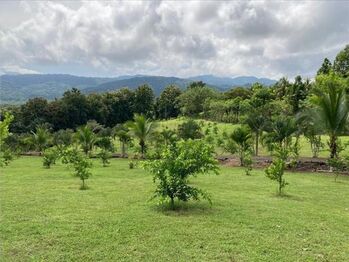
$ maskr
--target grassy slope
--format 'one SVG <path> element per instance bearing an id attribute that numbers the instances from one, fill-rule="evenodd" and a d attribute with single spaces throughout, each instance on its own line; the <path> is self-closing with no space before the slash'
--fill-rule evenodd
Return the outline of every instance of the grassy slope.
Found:
<path id="1" fill-rule="evenodd" d="M 301 137 L 300 142 L 300 156 L 303 157 L 310 157 L 313 155 L 312 154 L 309 142 L 303 137 Z M 181 123 L 186 119 L 184 118 L 179 118 L 177 119 L 173 119 L 165 121 L 161 121 L 159 124 L 160 128 L 162 127 L 166 127 L 166 126 L 171 129 L 176 129 L 180 123 Z M 231 133 L 238 124 L 234 125 L 235 124 L 223 123 L 217 122 L 217 126 L 221 133 L 224 131 L 228 133 Z M 319 155 L 321 157 L 329 157 L 329 152 L 327 143 L 328 139 L 328 136 L 322 136 L 322 142 L 324 143 L 324 147 L 321 151 Z M 340 138 L 340 139 L 343 144 L 344 147 L 345 143 L 349 143 L 349 136 L 344 136 Z M 260 147 L 260 155 L 264 156 L 269 154 L 266 149 L 261 146 Z M 204 124 L 203 129 L 207 128 L 207 126 L 209 122 L 213 123 L 214 122 L 203 120 L 196 120 L 199 121 L 203 121 Z M 345 145 L 345 150 L 341 153 L 348 154 L 349 154 L 349 147 Z"/>
<path id="2" fill-rule="evenodd" d="M 287 189 L 288 197 L 275 197 L 276 184 L 264 177 L 263 171 L 255 171 L 252 177 L 245 176 L 241 169 L 222 168 L 220 176 L 202 176 L 192 180 L 196 184 L 213 195 L 213 206 L 209 207 L 205 201 L 197 203 L 190 202 L 175 212 L 162 210 L 153 202 L 147 202 L 154 188 L 151 177 L 139 168 L 132 170 L 128 169 L 128 160 L 113 160 L 110 167 L 102 168 L 99 162 L 95 162 L 93 172 L 94 176 L 87 182 L 91 189 L 84 191 L 78 190 L 80 184 L 78 178 L 72 177 L 66 167 L 59 164 L 48 170 L 43 168 L 40 158 L 24 157 L 14 161 L 9 167 L 1 170 L 0 181 L 0 193 L 1 213 L 0 234 L 2 246 L 1 261 L 167 261 L 341 261 L 349 261 L 348 223 L 349 213 L 349 179 L 342 176 L 336 184 L 331 176 L 311 174 L 287 174 L 286 178 L 290 184 Z"/>

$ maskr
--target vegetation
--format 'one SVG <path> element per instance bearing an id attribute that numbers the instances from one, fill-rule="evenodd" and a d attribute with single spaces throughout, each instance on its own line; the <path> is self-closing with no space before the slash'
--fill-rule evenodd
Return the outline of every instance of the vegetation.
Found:
<path id="1" fill-rule="evenodd" d="M 150 120 L 143 115 L 141 115 L 135 114 L 134 117 L 133 121 L 128 121 L 127 125 L 133 137 L 139 141 L 140 150 L 142 158 L 146 157 L 145 156 L 146 151 L 147 147 L 147 142 L 155 132 L 155 123 Z"/>
<path id="2" fill-rule="evenodd" d="M 93 177 L 88 183 L 92 190 L 78 191 L 79 182 L 72 177 L 69 170 L 58 161 L 54 168 L 43 169 L 40 157 L 23 157 L 13 161 L 0 175 L 0 193 L 1 215 L 0 235 L 2 250 L 1 256 L 3 261 L 83 261 L 113 261 L 117 260 L 138 261 L 175 260 L 182 261 L 315 261 L 348 261 L 347 238 L 349 234 L 348 221 L 348 200 L 349 177 L 340 175 L 338 179 L 342 183 L 333 183 L 333 177 L 311 173 L 284 172 L 285 179 L 291 184 L 287 191 L 288 196 L 281 198 L 275 197 L 275 190 L 261 170 L 255 169 L 253 177 L 244 176 L 244 170 L 239 168 L 221 167 L 219 176 L 208 176 L 202 175 L 192 180 L 194 186 L 207 190 L 212 197 L 212 207 L 205 201 L 196 202 L 192 201 L 182 202 L 176 211 L 164 210 L 147 201 L 150 193 L 155 189 L 151 179 L 142 169 L 137 168 L 130 170 L 128 166 L 129 160 L 113 159 L 109 168 L 103 168 L 97 159 L 94 160 Z"/>
<path id="3" fill-rule="evenodd" d="M 205 144 L 204 141 L 198 140 L 183 140 L 174 145 L 168 146 L 162 153 L 160 159 L 148 161 L 144 163 L 144 167 L 152 173 L 154 177 L 154 182 L 157 182 L 157 188 L 154 195 L 163 199 L 163 200 L 170 199 L 170 205 L 171 209 L 175 209 L 175 199 L 182 201 L 187 201 L 191 199 L 199 200 L 200 196 L 211 202 L 209 195 L 204 191 L 190 185 L 189 184 L 189 178 L 198 174 L 205 174 L 211 172 L 218 174 L 218 169 L 217 162 L 213 156 L 213 148 Z"/>

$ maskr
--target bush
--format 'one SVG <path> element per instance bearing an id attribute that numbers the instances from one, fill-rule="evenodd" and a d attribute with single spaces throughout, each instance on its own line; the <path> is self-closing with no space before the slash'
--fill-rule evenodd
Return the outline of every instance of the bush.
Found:
<path id="1" fill-rule="evenodd" d="M 65 149 L 62 154 L 62 162 L 66 164 L 68 164 L 74 168 L 74 172 L 73 175 L 80 178 L 82 182 L 82 184 L 80 188 L 82 190 L 87 189 L 85 182 L 92 174 L 89 170 L 92 166 L 92 163 L 87 156 L 81 153 L 78 149 L 70 147 L 70 148 Z"/>
<path id="2" fill-rule="evenodd" d="M 178 134 L 179 138 L 186 139 L 184 140 L 191 139 L 199 139 L 203 137 L 203 136 L 201 132 L 201 128 L 199 124 L 195 121 L 192 119 L 189 120 L 184 122 L 178 126 Z"/>
<path id="3" fill-rule="evenodd" d="M 111 158 L 111 154 L 108 150 L 104 149 L 103 148 L 99 154 L 98 152 L 98 157 L 100 158 L 103 165 L 103 167 L 105 167 L 110 164 L 110 163 L 109 159 Z"/>
<path id="4" fill-rule="evenodd" d="M 170 199 L 171 210 L 175 208 L 174 202 L 176 198 L 180 201 L 187 201 L 191 199 L 197 200 L 201 197 L 208 200 L 211 204 L 211 199 L 207 193 L 193 186 L 189 185 L 189 178 L 198 174 L 205 174 L 211 172 L 218 174 L 217 160 L 213 158 L 214 149 L 203 141 L 202 140 L 181 140 L 175 145 L 168 146 L 161 154 L 161 159 L 147 161 L 143 163 L 143 167 L 151 172 L 154 177 L 154 182 L 157 182 L 157 188 L 154 197 L 159 197 L 163 200 Z"/>
<path id="5" fill-rule="evenodd" d="M 50 168 L 51 166 L 51 165 L 55 164 L 57 159 L 59 158 L 59 154 L 57 148 L 53 148 L 46 149 L 43 154 L 43 166 L 46 168 Z"/>
<path id="6" fill-rule="evenodd" d="M 286 162 L 288 158 L 290 151 L 281 146 L 277 147 L 278 146 L 274 146 L 275 150 L 276 154 L 275 153 L 275 158 L 272 163 L 265 171 L 266 175 L 269 179 L 274 180 L 278 183 L 278 193 L 280 196 L 283 192 L 283 188 L 288 185 L 288 184 L 284 178 L 284 173 L 286 166 Z"/>

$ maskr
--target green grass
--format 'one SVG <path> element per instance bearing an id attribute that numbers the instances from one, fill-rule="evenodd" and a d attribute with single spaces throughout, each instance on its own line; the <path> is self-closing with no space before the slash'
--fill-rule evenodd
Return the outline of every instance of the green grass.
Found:
<path id="1" fill-rule="evenodd" d="M 220 176 L 211 175 L 201 176 L 191 181 L 212 194 L 213 206 L 209 206 L 207 202 L 191 202 L 181 205 L 177 211 L 169 211 L 153 202 L 148 201 L 154 189 L 151 176 L 139 168 L 129 170 L 127 160 L 112 160 L 111 166 L 102 168 L 100 162 L 94 161 L 93 176 L 87 182 L 89 190 L 79 190 L 80 182 L 78 178 L 72 177 L 70 171 L 60 163 L 50 169 L 43 169 L 40 157 L 23 157 L 12 162 L 10 166 L 1 170 L 0 183 L 1 222 L 0 226 L 1 248 L 1 261 L 349 261 L 349 226 L 349 181 L 348 177 L 340 177 L 337 184 L 330 175 L 288 173 L 286 178 L 290 184 L 286 189 L 287 197 L 276 197 L 276 184 L 266 178 L 262 170 L 254 171 L 251 177 L 244 176 L 242 169 L 222 167 Z"/>
<path id="2" fill-rule="evenodd" d="M 180 124 L 188 118 L 183 117 L 179 117 L 179 118 L 161 121 L 159 123 L 159 128 L 169 127 L 168 128 L 176 130 L 179 124 Z M 300 153 L 299 151 L 301 157 L 312 157 L 312 154 L 310 144 L 305 137 L 301 136 L 300 141 Z M 219 135 L 222 135 L 223 132 L 230 133 L 238 126 L 241 126 L 238 124 L 224 123 L 220 122 L 216 122 L 219 131 Z M 325 147 L 320 151 L 319 156 L 320 157 L 328 158 L 330 154 L 328 147 L 327 142 L 329 138 L 325 135 L 322 136 L 322 141 Z M 340 139 L 344 147 L 342 154 L 347 156 L 349 153 L 349 147 L 344 145 L 349 143 L 349 136 L 341 136 Z M 214 122 L 206 120 L 196 120 L 203 124 L 201 128 L 204 130 L 208 127 L 209 123 L 213 124 Z M 262 156 L 266 156 L 270 155 L 266 148 L 260 145 L 260 150 L 259 154 Z M 217 153 L 222 153 L 222 149 L 217 149 Z M 227 155 L 227 153 L 223 153 Z"/>

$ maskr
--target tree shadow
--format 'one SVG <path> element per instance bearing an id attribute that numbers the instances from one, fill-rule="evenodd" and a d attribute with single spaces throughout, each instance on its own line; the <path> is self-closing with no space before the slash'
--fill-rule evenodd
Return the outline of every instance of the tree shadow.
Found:
<path id="1" fill-rule="evenodd" d="M 271 196 L 281 199 L 286 199 L 290 200 L 299 201 L 299 202 L 304 201 L 303 198 L 302 198 L 298 196 L 286 193 L 279 194 L 277 193 L 275 194 L 274 194 Z"/>
<path id="2" fill-rule="evenodd" d="M 171 208 L 170 204 L 168 202 L 164 202 L 154 206 L 151 208 L 155 211 L 163 214 L 167 216 L 185 216 L 200 215 L 204 215 L 211 214 L 215 212 L 215 208 L 207 202 L 201 201 L 188 201 L 190 202 L 176 201 L 175 204 L 174 208 Z"/>

